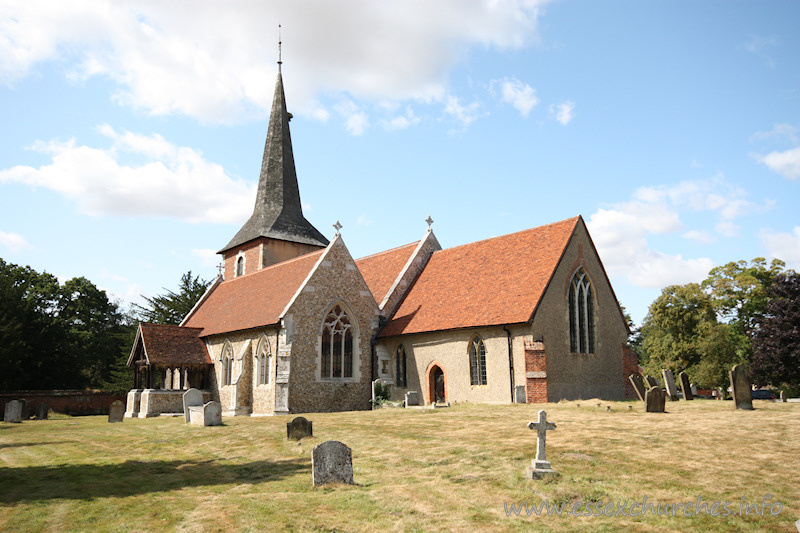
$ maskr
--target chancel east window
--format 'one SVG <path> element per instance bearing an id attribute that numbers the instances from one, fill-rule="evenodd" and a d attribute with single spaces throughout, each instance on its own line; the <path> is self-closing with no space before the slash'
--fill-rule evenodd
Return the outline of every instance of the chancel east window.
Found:
<path id="1" fill-rule="evenodd" d="M 401 345 L 397 347 L 395 358 L 395 383 L 397 387 L 403 388 L 407 387 L 406 360 L 406 355 L 404 347 Z"/>
<path id="2" fill-rule="evenodd" d="M 471 381 L 471 385 L 487 385 L 486 366 L 486 352 L 484 343 L 479 337 L 475 337 L 470 341 L 469 348 L 470 371 Z"/>
<path id="3" fill-rule="evenodd" d="M 581 267 L 575 274 L 570 284 L 569 291 L 570 349 L 572 353 L 594 353 L 594 316 L 592 288 L 588 277 Z"/>
<path id="4" fill-rule="evenodd" d="M 352 321 L 341 305 L 335 305 L 328 314 L 323 325 L 321 346 L 320 371 L 321 378 L 345 379 L 353 377 L 353 370 L 354 333 Z"/>

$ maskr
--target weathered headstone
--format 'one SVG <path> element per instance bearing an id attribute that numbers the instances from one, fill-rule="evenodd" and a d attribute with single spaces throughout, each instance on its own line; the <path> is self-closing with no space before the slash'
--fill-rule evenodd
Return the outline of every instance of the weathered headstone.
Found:
<path id="1" fill-rule="evenodd" d="M 305 437 L 313 437 L 313 422 L 303 417 L 295 417 L 291 422 L 287 422 L 287 439 L 300 440 Z"/>
<path id="2" fill-rule="evenodd" d="M 779 398 L 780 396 L 780 401 L 785 403 L 786 402 L 787 402 L 786 394 L 784 390 L 781 390 L 780 393 Z"/>
<path id="3" fill-rule="evenodd" d="M 729 377 L 731 385 L 735 407 L 736 409 L 753 410 L 752 399 L 751 385 L 748 373 L 741 365 L 735 365 L 729 373 Z"/>
<path id="4" fill-rule="evenodd" d="M 645 401 L 645 388 L 643 379 L 640 373 L 632 373 L 629 377 L 629 379 L 641 401 Z"/>
<path id="5" fill-rule="evenodd" d="M 671 370 L 667 369 L 662 369 L 662 376 L 664 380 L 667 395 L 671 401 L 678 401 L 677 389 L 673 374 Z"/>
<path id="6" fill-rule="evenodd" d="M 408 391 L 405 395 L 405 403 L 406 407 L 411 406 L 417 406 L 421 405 L 421 401 L 420 397 L 419 392 L 415 391 Z"/>
<path id="7" fill-rule="evenodd" d="M 665 412 L 665 395 L 663 390 L 657 386 L 649 388 L 646 392 L 646 398 L 645 402 L 646 406 L 646 412 L 662 413 Z"/>
<path id="8" fill-rule="evenodd" d="M 690 390 L 692 394 L 693 397 L 699 397 L 698 389 L 694 383 L 690 383 Z"/>
<path id="9" fill-rule="evenodd" d="M 556 471 L 552 469 L 551 465 L 546 458 L 546 431 L 556 429 L 556 424 L 551 422 L 547 422 L 545 410 L 538 410 L 538 422 L 530 421 L 527 426 L 531 430 L 537 431 L 537 450 L 535 459 L 533 459 L 530 466 L 526 467 L 526 476 L 531 479 L 539 479 L 548 476 L 559 475 Z"/>
<path id="10" fill-rule="evenodd" d="M 109 409 L 108 422 L 111 423 L 122 422 L 124 417 L 125 407 L 122 401 L 118 400 L 114 400 L 111 404 Z"/>
<path id="11" fill-rule="evenodd" d="M 36 418 L 39 420 L 47 420 L 49 411 L 48 405 L 45 403 L 38 403 L 36 413 Z"/>
<path id="12" fill-rule="evenodd" d="M 209 426 L 222 426 L 221 406 L 220 402 L 211 401 L 201 406 L 189 406 L 188 408 L 190 416 L 190 424 L 194 425 Z"/>
<path id="13" fill-rule="evenodd" d="M 515 394 L 515 403 L 522 404 L 526 403 L 526 387 L 523 385 L 517 385 L 514 390 Z"/>
<path id="14" fill-rule="evenodd" d="M 11 400 L 5 404 L 4 417 L 4 422 L 17 423 L 21 423 L 21 403 L 17 400 Z"/>
<path id="15" fill-rule="evenodd" d="M 688 375 L 684 372 L 679 372 L 679 378 L 681 385 L 681 389 L 685 400 L 693 400 L 693 396 Z"/>
<path id="16" fill-rule="evenodd" d="M 648 375 L 644 377 L 645 381 L 645 388 L 648 389 L 652 387 L 661 387 L 656 379 L 649 375 Z"/>
<path id="17" fill-rule="evenodd" d="M 30 417 L 28 402 L 26 399 L 21 399 L 19 400 L 21 407 L 21 412 L 20 416 L 22 421 L 28 420 Z"/>
<path id="18" fill-rule="evenodd" d="M 189 388 L 183 395 L 183 404 L 185 420 L 186 424 L 190 422 L 190 416 L 188 407 L 193 406 L 203 406 L 203 396 L 202 392 L 198 389 L 194 388 Z"/>
<path id="19" fill-rule="evenodd" d="M 352 456 L 351 449 L 341 442 L 337 441 L 327 441 L 320 444 L 312 449 L 312 481 L 314 486 L 322 485 L 332 483 L 337 483 L 354 484 L 353 475 Z"/>

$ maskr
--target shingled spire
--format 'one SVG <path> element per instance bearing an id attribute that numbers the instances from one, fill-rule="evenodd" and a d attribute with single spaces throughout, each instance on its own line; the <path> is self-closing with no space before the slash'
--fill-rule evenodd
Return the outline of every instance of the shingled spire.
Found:
<path id="1" fill-rule="evenodd" d="M 293 155 L 289 126 L 291 115 L 287 112 L 280 65 L 278 72 L 254 210 L 252 215 L 235 236 L 219 253 L 223 253 L 258 238 L 263 237 L 304 244 L 325 247 L 330 242 L 303 216 Z"/>

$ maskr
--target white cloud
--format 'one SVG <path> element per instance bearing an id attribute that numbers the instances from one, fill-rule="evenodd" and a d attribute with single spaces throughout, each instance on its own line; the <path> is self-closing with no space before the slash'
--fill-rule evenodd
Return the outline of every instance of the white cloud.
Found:
<path id="1" fill-rule="evenodd" d="M 367 114 L 351 100 L 346 99 L 337 104 L 336 109 L 340 116 L 344 117 L 345 123 L 345 128 L 351 135 L 358 136 L 362 135 L 369 126 L 369 120 Z"/>
<path id="2" fill-rule="evenodd" d="M 773 171 L 791 180 L 797 180 L 800 176 L 800 146 L 781 152 L 774 151 L 764 156 L 756 156 L 759 161 L 767 166 Z"/>
<path id="3" fill-rule="evenodd" d="M 760 233 L 760 239 L 762 243 L 767 250 L 770 257 L 781 259 L 786 262 L 788 268 L 800 270 L 800 226 L 794 226 L 792 233 L 784 232 L 777 232 L 769 230 L 762 230 Z"/>
<path id="4" fill-rule="evenodd" d="M 144 136 L 130 132 L 119 133 L 108 126 L 101 126 L 99 131 L 113 141 L 110 149 L 103 149 L 77 145 L 75 140 L 64 142 L 37 142 L 32 149 L 52 156 L 51 164 L 38 167 L 18 166 L 0 171 L 0 182 L 16 182 L 52 190 L 75 202 L 81 212 L 93 215 L 164 216 L 193 222 L 240 223 L 244 214 L 249 213 L 254 195 L 254 186 L 228 176 L 220 165 L 206 161 L 202 154 L 190 148 L 175 146 L 159 135 Z M 137 162 L 125 164 L 128 157 Z"/>
<path id="5" fill-rule="evenodd" d="M 312 10 L 306 2 L 193 3 L 189 10 L 186 3 L 143 0 L 136 3 L 88 0 L 57 1 L 27 0 L 23 2 L 5 2 L 0 23 L 0 83 L 13 83 L 27 76 L 41 63 L 60 60 L 72 79 L 107 78 L 117 85 L 116 102 L 155 114 L 182 114 L 213 122 L 233 122 L 251 115 L 254 108 L 265 112 L 269 108 L 276 69 L 277 25 L 282 24 L 284 72 L 296 111 L 325 120 L 326 112 L 315 99 L 322 93 L 337 98 L 345 93 L 356 99 L 442 101 L 446 93 L 448 73 L 472 46 L 518 49 L 536 39 L 539 9 L 548 0 L 408 0 L 401 4 L 344 0 L 315 3 Z"/>
<path id="6" fill-rule="evenodd" d="M 680 254 L 668 254 L 653 248 L 649 240 L 650 236 L 676 234 L 680 232 L 683 237 L 704 244 L 714 242 L 716 236 L 704 228 L 687 228 L 680 217 L 683 211 L 711 213 L 716 216 L 715 234 L 724 237 L 737 237 L 740 228 L 732 221 L 749 212 L 767 209 L 771 204 L 758 205 L 747 200 L 745 191 L 726 182 L 722 176 L 708 180 L 685 181 L 670 186 L 644 187 L 635 191 L 630 200 L 599 209 L 587 222 L 609 275 L 627 278 L 630 283 L 645 288 L 658 288 L 673 284 L 703 281 L 714 264 L 708 257 L 687 258 Z"/>
<path id="7" fill-rule="evenodd" d="M 459 122 L 461 126 L 461 129 L 465 129 L 480 116 L 481 105 L 480 102 L 473 102 L 467 105 L 461 105 L 458 98 L 451 95 L 448 99 L 445 109 L 445 113 Z"/>
<path id="8" fill-rule="evenodd" d="M 567 126 L 574 116 L 573 112 L 576 104 L 572 101 L 567 101 L 561 104 L 550 106 L 550 115 L 563 125 Z"/>
<path id="9" fill-rule="evenodd" d="M 505 78 L 501 80 L 493 80 L 489 86 L 494 90 L 495 85 L 500 85 L 500 95 L 503 102 L 511 105 L 520 112 L 523 117 L 527 117 L 532 109 L 540 102 L 536 96 L 535 91 L 530 85 L 526 84 L 515 78 Z"/>
<path id="10" fill-rule="evenodd" d="M 24 237 L 18 234 L 0 231 L 0 246 L 7 248 L 10 252 L 15 253 L 25 249 L 33 248 L 33 246 L 26 241 Z"/>
<path id="11" fill-rule="evenodd" d="M 411 126 L 419 123 L 421 119 L 414 114 L 413 110 L 408 106 L 404 115 L 398 115 L 388 120 L 382 122 L 383 126 L 387 131 L 400 130 L 406 129 Z"/>
<path id="12" fill-rule="evenodd" d="M 202 266 L 212 268 L 217 267 L 221 260 L 221 256 L 218 255 L 216 250 L 210 249 L 193 249 L 191 252 L 193 256 L 198 257 Z"/>

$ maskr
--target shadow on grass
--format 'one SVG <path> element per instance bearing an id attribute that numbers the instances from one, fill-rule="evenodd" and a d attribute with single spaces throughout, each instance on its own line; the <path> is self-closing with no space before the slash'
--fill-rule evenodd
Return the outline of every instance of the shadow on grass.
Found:
<path id="1" fill-rule="evenodd" d="M 44 442 L 30 442 L 22 443 L 4 444 L 0 443 L 0 449 L 5 448 L 9 448 L 26 447 L 42 445 L 72 444 L 72 441 L 48 441 Z"/>
<path id="2" fill-rule="evenodd" d="M 89 499 L 111 497 L 124 497 L 155 492 L 161 492 L 193 487 L 232 484 L 252 484 L 275 481 L 306 470 L 311 484 L 310 459 L 298 458 L 273 461 L 258 461 L 240 464 L 225 464 L 214 461 L 154 461 L 146 462 L 132 461 L 116 464 L 103 464 L 39 466 L 12 468 L 0 467 L 0 505 L 32 500 L 63 499 Z"/>

